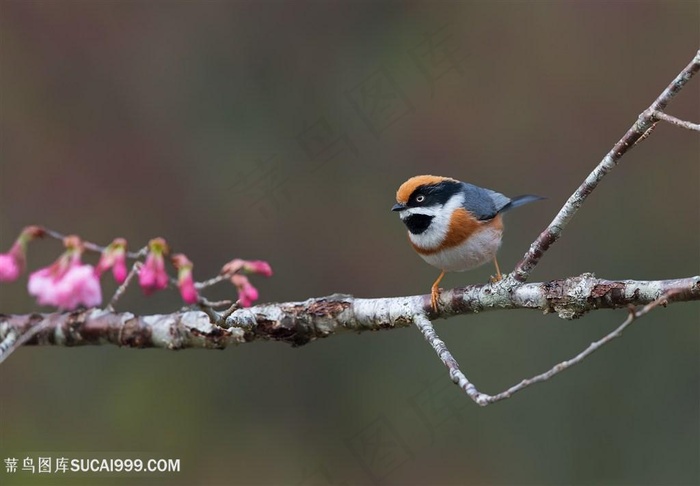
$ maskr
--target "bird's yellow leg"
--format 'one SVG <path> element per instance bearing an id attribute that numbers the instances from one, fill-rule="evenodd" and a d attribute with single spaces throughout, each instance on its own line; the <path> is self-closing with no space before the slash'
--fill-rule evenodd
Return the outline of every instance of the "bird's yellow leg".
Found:
<path id="1" fill-rule="evenodd" d="M 438 310 L 438 302 L 440 293 L 439 284 L 445 274 L 445 270 L 442 270 L 440 275 L 434 283 L 431 288 L 431 306 L 436 313 Z"/>
<path id="2" fill-rule="evenodd" d="M 497 282 L 501 280 L 502 280 L 502 276 L 496 257 L 494 257 L 493 261 L 495 265 L 497 273 L 495 277 L 491 276 L 491 282 Z"/>

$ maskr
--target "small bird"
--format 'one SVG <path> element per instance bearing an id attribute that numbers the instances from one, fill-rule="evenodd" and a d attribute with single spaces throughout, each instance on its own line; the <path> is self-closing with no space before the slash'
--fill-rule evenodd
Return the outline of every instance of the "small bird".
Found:
<path id="1" fill-rule="evenodd" d="M 438 286 L 446 272 L 460 272 L 476 268 L 493 259 L 496 268 L 495 281 L 501 280 L 502 276 L 495 256 L 501 243 L 503 231 L 502 213 L 516 207 L 545 198 L 533 195 L 518 196 L 511 199 L 500 193 L 446 177 L 427 175 L 411 177 L 399 187 L 396 196 L 397 203 L 390 209 L 398 211 L 401 219 L 408 229 L 408 237 L 413 248 L 425 261 L 441 270 L 441 274 L 431 287 L 431 305 L 436 312 L 440 290 Z"/>

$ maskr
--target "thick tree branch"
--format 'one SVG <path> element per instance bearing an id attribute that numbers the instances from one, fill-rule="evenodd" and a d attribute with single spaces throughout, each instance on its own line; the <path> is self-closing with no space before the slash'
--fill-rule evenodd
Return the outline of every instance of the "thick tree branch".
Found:
<path id="1" fill-rule="evenodd" d="M 556 314 L 565 319 L 575 319 L 592 310 L 621 308 L 631 305 L 645 305 L 670 292 L 669 302 L 700 300 L 700 276 L 672 280 L 650 281 L 610 281 L 596 278 L 589 273 L 577 277 L 541 283 L 520 284 L 511 279 L 491 284 L 470 286 L 443 292 L 440 314 L 432 313 L 429 295 L 373 299 L 357 299 L 347 295 L 336 295 L 304 301 L 263 305 L 236 310 L 218 326 L 204 311 L 190 311 L 164 315 L 138 316 L 128 313 L 115 313 L 94 309 L 65 313 L 14 315 L 0 315 L 0 342 L 9 342 L 33 329 L 40 328 L 25 343 L 32 345 L 56 345 L 67 346 L 113 344 L 120 346 L 143 348 L 155 347 L 168 349 L 201 348 L 224 348 L 229 345 L 264 340 L 282 341 L 299 347 L 317 339 L 348 332 L 372 331 L 410 326 L 418 315 L 431 319 L 502 309 L 531 309 Z"/>

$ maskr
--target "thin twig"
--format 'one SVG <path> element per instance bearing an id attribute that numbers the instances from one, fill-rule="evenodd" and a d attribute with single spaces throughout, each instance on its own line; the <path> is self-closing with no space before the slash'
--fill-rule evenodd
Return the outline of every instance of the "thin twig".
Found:
<path id="1" fill-rule="evenodd" d="M 225 306 L 230 306 L 234 303 L 232 300 L 228 299 L 216 301 L 211 301 L 202 296 L 200 296 L 198 300 L 198 304 L 206 306 L 213 308 L 217 308 Z"/>
<path id="2" fill-rule="evenodd" d="M 430 320 L 423 314 L 418 314 L 413 317 L 414 324 L 419 328 L 425 339 L 433 348 L 443 363 L 448 369 L 451 380 L 464 391 L 473 400 L 480 405 L 485 405 L 489 403 L 485 402 L 489 397 L 479 392 L 476 388 L 461 371 L 457 362 L 451 354 L 442 340 L 438 337 Z"/>
<path id="3" fill-rule="evenodd" d="M 102 253 L 106 248 L 88 241 L 82 241 L 83 247 L 88 250 L 98 253 Z M 46 235 L 50 237 L 58 240 L 63 241 L 66 236 L 61 233 L 51 229 L 42 227 Z M 133 259 L 137 259 L 142 257 L 146 255 L 148 249 L 149 248 L 145 247 L 136 252 L 126 252 L 125 254 L 127 258 Z"/>
<path id="4" fill-rule="evenodd" d="M 136 275 L 143 265 L 141 261 L 136 261 L 133 265 L 131 269 L 123 283 L 118 287 L 109 303 L 106 307 L 106 311 L 112 312 L 114 311 L 114 307 L 126 290 L 132 279 Z"/>
<path id="5" fill-rule="evenodd" d="M 653 116 L 658 119 L 664 121 L 673 125 L 681 127 L 690 130 L 696 131 L 700 131 L 700 124 L 698 124 L 682 120 L 675 117 L 667 114 L 660 111 L 654 111 Z"/>
<path id="6" fill-rule="evenodd" d="M 658 116 L 673 98 L 700 69 L 700 50 L 694 58 L 679 74 L 652 104 L 649 108 L 642 113 L 633 125 L 596 167 L 579 187 L 569 198 L 559 212 L 548 226 L 531 245 L 528 251 L 517 265 L 510 276 L 520 282 L 525 282 L 543 255 L 553 243 L 559 239 L 563 230 L 571 220 L 587 198 L 606 174 L 610 172 L 619 162 L 623 155 L 629 151 L 636 143 L 646 135 L 653 126 Z"/>
<path id="7" fill-rule="evenodd" d="M 15 329 L 9 329 L 8 333 L 4 336 L 0 342 L 0 364 L 18 348 L 42 331 L 51 326 L 51 322 L 44 320 L 37 323 L 20 335 Z"/>
<path id="8" fill-rule="evenodd" d="M 231 275 L 218 275 L 202 282 L 195 283 L 195 287 L 198 291 L 209 287 L 219 283 L 225 280 L 229 280 Z"/>

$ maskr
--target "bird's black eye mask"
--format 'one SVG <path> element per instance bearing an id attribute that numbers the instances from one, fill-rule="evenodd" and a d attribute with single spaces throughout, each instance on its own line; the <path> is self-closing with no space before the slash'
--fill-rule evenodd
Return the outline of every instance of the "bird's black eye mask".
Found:
<path id="1" fill-rule="evenodd" d="M 444 205 L 453 195 L 459 191 L 460 187 L 460 183 L 456 181 L 444 181 L 437 184 L 426 185 L 418 188 L 411 194 L 406 204 L 407 207 L 426 207 L 440 205 Z"/>

